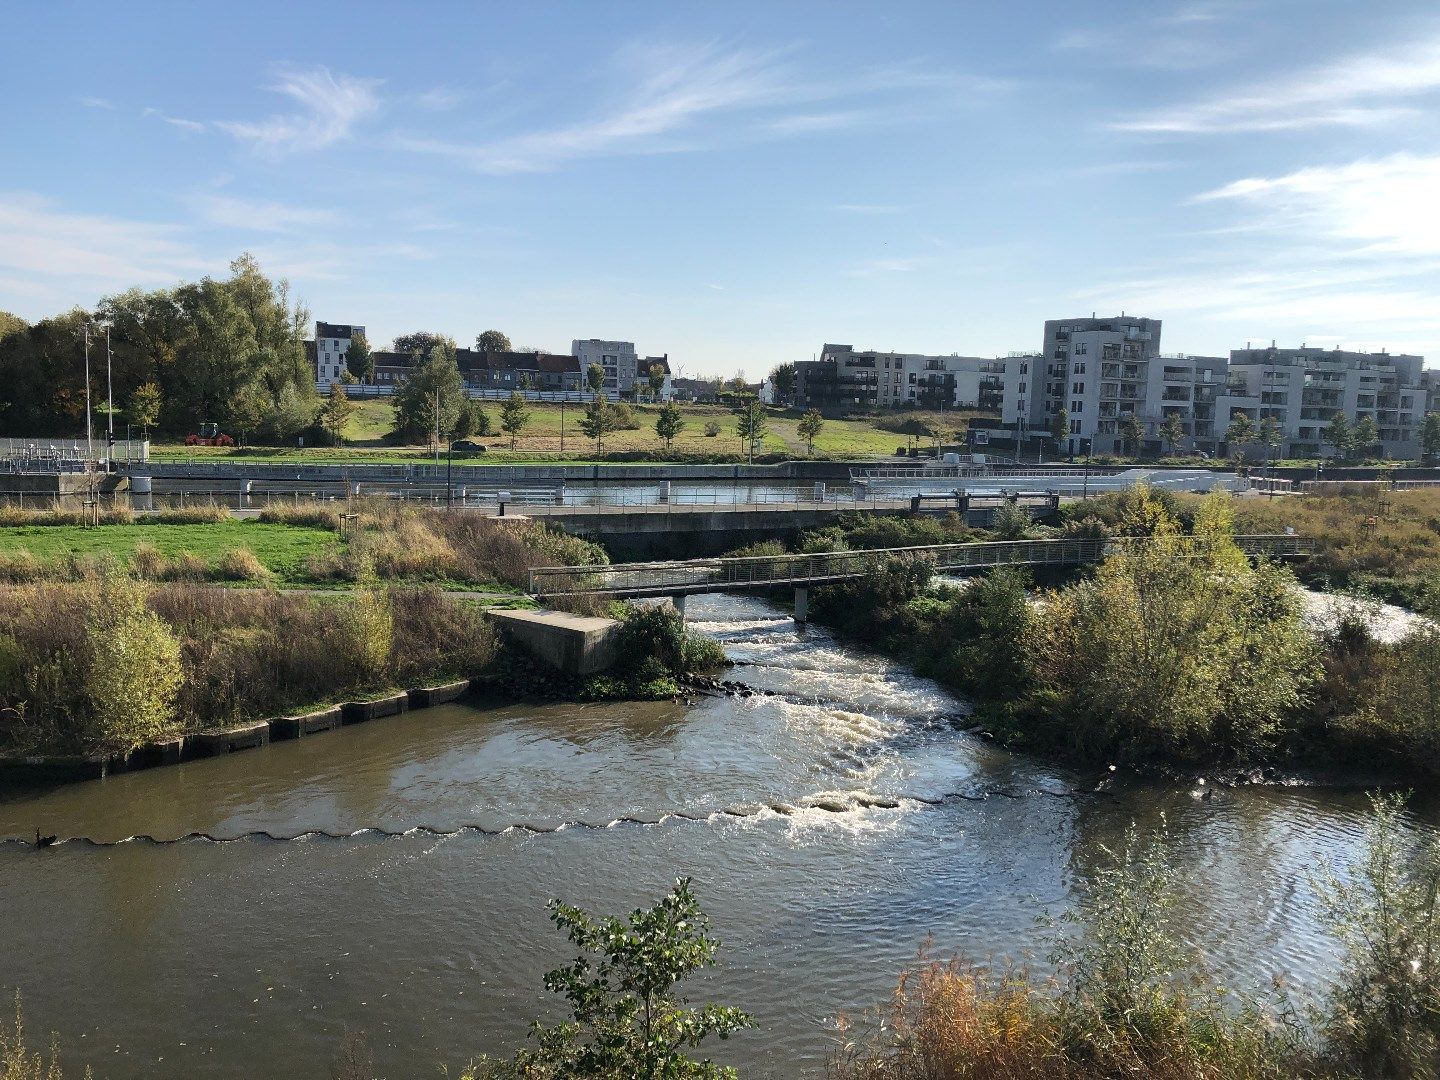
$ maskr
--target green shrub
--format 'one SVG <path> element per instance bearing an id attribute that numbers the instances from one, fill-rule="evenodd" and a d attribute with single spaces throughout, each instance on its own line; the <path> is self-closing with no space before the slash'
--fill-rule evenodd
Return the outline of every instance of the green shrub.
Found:
<path id="1" fill-rule="evenodd" d="M 172 719 L 176 695 L 183 680 L 179 644 L 167 624 L 145 607 L 145 587 L 118 579 L 108 582 L 100 594 L 101 605 L 86 620 L 85 693 L 91 714 L 95 742 L 126 750 L 164 733 Z"/>

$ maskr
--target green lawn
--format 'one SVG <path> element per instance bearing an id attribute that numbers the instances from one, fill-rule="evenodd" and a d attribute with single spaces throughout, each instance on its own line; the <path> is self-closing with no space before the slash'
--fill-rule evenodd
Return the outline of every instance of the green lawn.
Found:
<path id="1" fill-rule="evenodd" d="M 157 460 L 207 460 L 236 457 L 247 460 L 328 463 L 401 464 L 433 459 L 427 448 L 386 446 L 381 440 L 392 425 L 393 408 L 388 401 L 365 400 L 347 427 L 348 446 L 333 448 L 208 448 L 159 443 L 151 451 Z M 498 431 L 500 402 L 485 402 L 484 407 L 496 428 L 496 434 L 474 438 L 488 448 L 484 456 L 467 459 L 472 464 L 518 464 L 562 461 L 584 463 L 597 460 L 595 444 L 580 432 L 581 405 L 567 405 L 563 411 L 564 429 L 563 450 L 561 437 L 562 409 L 557 403 L 530 403 L 531 422 L 511 445 L 510 437 Z M 971 413 L 900 412 L 871 418 L 827 419 L 814 447 L 817 456 L 845 459 L 892 457 L 897 447 L 907 443 L 906 436 L 880 427 L 913 418 L 932 423 L 949 442 Z M 747 450 L 736 433 L 736 415 L 725 407 L 680 405 L 686 425 L 671 447 L 671 456 L 679 460 L 701 457 L 742 457 Z M 604 454 L 660 453 L 665 449 L 654 428 L 658 405 L 633 405 L 640 428 L 613 432 L 604 440 Z M 769 409 L 769 433 L 755 452 L 794 458 L 806 457 L 808 449 L 796 430 L 801 414 L 797 410 Z M 709 424 L 718 424 L 720 433 L 708 437 L 704 431 Z"/>
<path id="2" fill-rule="evenodd" d="M 136 546 L 144 542 L 170 558 L 183 554 L 194 554 L 212 565 L 228 550 L 246 548 L 283 581 L 303 581 L 303 560 L 339 542 L 330 530 L 240 520 L 224 522 L 189 524 L 119 524 L 90 528 L 62 525 L 0 527 L 0 556 L 13 555 L 22 549 L 45 562 L 73 555 L 92 556 L 107 554 L 128 562 Z"/>

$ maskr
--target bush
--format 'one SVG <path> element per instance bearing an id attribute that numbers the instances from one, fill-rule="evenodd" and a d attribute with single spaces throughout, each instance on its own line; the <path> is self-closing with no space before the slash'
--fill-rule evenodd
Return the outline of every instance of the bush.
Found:
<path id="1" fill-rule="evenodd" d="M 254 553 L 247 548 L 236 548 L 225 551 L 221 556 L 215 568 L 215 576 L 222 580 L 261 582 L 270 580 L 273 575 Z"/>
<path id="2" fill-rule="evenodd" d="M 611 412 L 616 430 L 638 430 L 641 425 L 635 410 L 629 403 L 619 402 L 613 406 Z"/>
<path id="3" fill-rule="evenodd" d="M 183 680 L 179 644 L 164 621 L 146 608 L 144 587 L 116 579 L 106 583 L 100 594 L 101 605 L 87 619 L 85 633 L 85 692 L 92 719 L 93 742 L 125 751 L 165 732 L 172 718 L 176 696 Z"/>
<path id="4" fill-rule="evenodd" d="M 721 424 L 718 421 L 712 420 L 706 423 L 703 430 L 706 437 L 714 438 L 720 435 L 722 430 Z"/>

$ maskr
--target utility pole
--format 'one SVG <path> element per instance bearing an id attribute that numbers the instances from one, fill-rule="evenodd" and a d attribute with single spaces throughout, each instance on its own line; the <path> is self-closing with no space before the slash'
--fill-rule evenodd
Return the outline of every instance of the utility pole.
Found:
<path id="1" fill-rule="evenodd" d="M 435 400 L 434 411 L 435 463 L 438 468 L 438 454 L 440 438 L 440 389 L 438 385 L 435 390 Z"/>
<path id="2" fill-rule="evenodd" d="M 562 453 L 565 449 L 565 412 L 566 400 L 564 396 L 564 392 L 562 389 L 562 395 L 560 401 L 560 410 L 561 414 L 560 423 L 560 449 Z"/>
<path id="3" fill-rule="evenodd" d="M 90 325 L 87 317 L 84 332 L 85 382 L 87 445 L 87 458 L 93 460 L 93 434 L 90 367 L 90 340 L 89 333 Z"/>
<path id="4" fill-rule="evenodd" d="M 106 470 L 107 474 L 111 472 L 113 467 L 114 424 L 113 389 L 111 355 L 111 329 L 107 324 L 106 329 L 107 400 L 107 441 Z"/>

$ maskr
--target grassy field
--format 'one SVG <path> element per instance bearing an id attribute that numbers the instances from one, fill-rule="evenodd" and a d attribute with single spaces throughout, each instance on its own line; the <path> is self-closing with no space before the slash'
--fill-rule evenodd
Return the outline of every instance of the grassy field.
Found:
<path id="1" fill-rule="evenodd" d="M 383 438 L 392 426 L 392 408 L 388 401 L 362 401 L 346 430 L 347 446 L 300 449 L 265 447 L 237 449 L 186 446 L 172 443 L 156 443 L 151 454 L 159 460 L 207 460 L 226 457 L 320 463 L 334 462 L 409 463 L 432 456 L 427 447 L 399 447 L 386 444 Z M 498 433 L 474 439 L 488 448 L 483 458 L 471 458 L 471 463 L 505 464 L 556 461 L 589 462 L 597 459 L 594 441 L 584 437 L 580 429 L 581 406 L 556 404 L 530 403 L 531 422 L 511 447 L 510 437 L 499 432 L 500 402 L 486 402 L 484 407 Z M 842 459 L 890 458 L 908 438 L 891 429 L 908 419 L 919 419 L 937 428 L 946 441 L 953 441 L 971 413 L 959 411 L 951 413 L 910 412 L 855 419 L 827 419 L 815 443 L 815 456 Z M 736 414 L 719 406 L 681 405 L 686 425 L 668 453 L 676 459 L 744 457 L 748 450 L 736 433 Z M 662 454 L 666 448 L 654 431 L 658 405 L 632 405 L 640 428 L 613 432 L 604 440 L 604 454 Z M 803 458 L 810 452 L 796 430 L 802 414 L 797 410 L 769 409 L 769 433 L 756 448 L 757 457 Z M 718 423 L 719 434 L 706 435 L 706 427 Z"/>
<path id="2" fill-rule="evenodd" d="M 214 568 L 227 552 L 246 548 L 281 582 L 304 583 L 304 562 L 311 557 L 321 555 L 338 544 L 335 533 L 327 529 L 237 520 L 194 524 L 108 524 L 98 528 L 64 525 L 17 526 L 0 528 L 0 558 L 13 558 L 24 552 L 45 563 L 80 557 L 109 556 L 129 566 L 137 546 L 148 545 L 169 560 L 190 554 Z"/>

